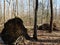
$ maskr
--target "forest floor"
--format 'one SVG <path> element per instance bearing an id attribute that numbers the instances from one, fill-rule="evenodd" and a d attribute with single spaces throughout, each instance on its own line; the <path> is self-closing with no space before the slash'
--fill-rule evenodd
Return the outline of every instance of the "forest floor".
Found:
<path id="1" fill-rule="evenodd" d="M 35 41 L 29 42 L 32 43 L 33 45 L 60 45 L 60 31 L 54 32 L 54 31 L 51 33 L 49 33 L 45 31 L 37 30 L 37 35 L 38 41 L 33 42 Z M 29 35 L 32 37 L 33 36 L 33 32 L 31 31 L 29 31 Z M 35 43 L 36 44 L 34 44 L 34 43 Z"/>
<path id="2" fill-rule="evenodd" d="M 37 35 L 38 41 L 33 41 L 35 40 L 31 41 L 33 40 L 28 40 L 24 39 L 23 43 L 19 43 L 22 45 L 60 45 L 60 31 L 54 31 L 51 33 L 46 32 L 48 31 L 38 30 L 37 31 Z M 33 37 L 33 30 L 28 30 L 28 33 L 30 37 Z M 0 28 L 1 30 L 1 26 Z M 0 32 L 1 32 L 1 31 L 0 30 Z M 1 40 L 0 39 L 0 41 L 1 41 Z M 0 43 L 0 45 L 1 45 L 1 44 Z M 19 44 L 18 43 L 18 45 L 19 45 Z"/>

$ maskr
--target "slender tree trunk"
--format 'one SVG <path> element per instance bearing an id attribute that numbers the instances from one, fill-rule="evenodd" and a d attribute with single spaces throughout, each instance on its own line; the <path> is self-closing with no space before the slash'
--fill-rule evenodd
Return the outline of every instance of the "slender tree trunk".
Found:
<path id="1" fill-rule="evenodd" d="M 12 16 L 11 11 L 13 10 L 11 10 L 10 11 L 10 18 L 12 18 Z M 11 4 L 12 0 L 10 0 L 9 8 L 11 6 Z M 10 8 L 10 9 L 12 9 L 12 7 Z"/>
<path id="2" fill-rule="evenodd" d="M 49 32 L 51 33 L 53 30 L 53 5 L 52 0 L 50 0 L 50 4 L 51 12 L 50 23 L 50 28 Z"/>
<path id="3" fill-rule="evenodd" d="M 36 4 L 35 11 L 35 15 L 34 19 L 35 17 L 34 24 L 34 33 L 33 38 L 37 40 L 37 17 L 38 5 L 38 0 L 36 0 Z"/>
<path id="4" fill-rule="evenodd" d="M 45 0 L 42 0 L 42 12 L 41 21 L 41 25 L 43 23 L 43 19 L 44 13 L 44 2 L 43 1 Z"/>
<path id="5" fill-rule="evenodd" d="M 54 2 L 56 3 L 55 10 L 55 21 L 57 18 L 57 0 Z"/>
<path id="6" fill-rule="evenodd" d="M 18 17 L 18 0 L 16 0 L 16 6 L 17 10 L 16 8 L 17 12 L 16 11 L 17 15 Z"/>
<path id="7" fill-rule="evenodd" d="M 0 1 L 0 15 L 2 15 L 2 7 L 1 0 Z"/>
<path id="8" fill-rule="evenodd" d="M 16 6 L 14 2 L 13 3 L 13 14 L 14 16 L 12 17 L 16 17 L 16 9 L 15 11 L 16 7 Z M 14 1 L 15 0 L 13 0 L 13 1 Z"/>
<path id="9" fill-rule="evenodd" d="M 10 18 L 10 11 L 9 13 L 10 9 L 9 11 L 10 7 L 9 9 L 10 6 L 10 2 L 8 8 L 8 14 Z"/>
<path id="10" fill-rule="evenodd" d="M 14 2 L 13 5 L 13 18 L 15 16 L 14 13 Z"/>
<path id="11" fill-rule="evenodd" d="M 49 17 L 48 18 L 49 14 L 49 0 L 48 0 L 47 9 L 47 14 L 46 19 L 46 23 L 48 23 Z"/>
<path id="12" fill-rule="evenodd" d="M 30 0 L 29 1 L 29 27 L 31 24 L 31 20 L 30 9 Z"/>
<path id="13" fill-rule="evenodd" d="M 7 0 L 4 0 L 4 23 L 5 21 L 5 4 L 6 6 L 5 1 Z"/>

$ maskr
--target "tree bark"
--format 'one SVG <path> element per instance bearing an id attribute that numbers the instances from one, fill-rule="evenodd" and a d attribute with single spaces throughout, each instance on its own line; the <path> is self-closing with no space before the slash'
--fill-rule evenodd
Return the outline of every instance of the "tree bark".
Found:
<path id="1" fill-rule="evenodd" d="M 5 0 L 4 1 L 4 23 L 5 21 Z"/>
<path id="2" fill-rule="evenodd" d="M 35 17 L 34 24 L 34 31 L 33 38 L 37 40 L 37 17 L 38 5 L 38 0 L 36 0 L 36 4 L 35 11 L 35 15 L 34 19 Z"/>
<path id="3" fill-rule="evenodd" d="M 50 4 L 51 12 L 50 23 L 50 28 L 49 32 L 51 33 L 53 30 L 53 5 L 52 0 L 50 0 Z"/>
<path id="4" fill-rule="evenodd" d="M 16 0 L 16 6 L 17 10 L 16 8 L 17 12 L 16 11 L 17 15 L 18 17 L 18 0 Z"/>

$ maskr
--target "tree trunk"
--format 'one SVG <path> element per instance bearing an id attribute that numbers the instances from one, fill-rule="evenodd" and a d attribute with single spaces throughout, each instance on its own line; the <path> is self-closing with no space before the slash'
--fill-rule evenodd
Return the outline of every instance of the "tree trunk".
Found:
<path id="1" fill-rule="evenodd" d="M 35 15 L 34 19 L 35 17 L 34 24 L 34 31 L 33 38 L 37 40 L 37 17 L 38 5 L 38 0 L 36 0 L 36 4 L 35 11 Z"/>
<path id="2" fill-rule="evenodd" d="M 30 0 L 29 1 L 29 27 L 31 24 L 31 20 L 30 9 Z"/>
<path id="3" fill-rule="evenodd" d="M 46 22 L 46 23 L 50 22 L 48 21 L 49 19 L 49 0 L 48 0 L 47 7 L 47 11 Z"/>
<path id="4" fill-rule="evenodd" d="M 56 3 L 55 10 L 55 21 L 57 18 L 57 0 L 54 2 Z"/>
<path id="5" fill-rule="evenodd" d="M 18 0 L 16 0 L 16 6 L 17 10 L 16 8 L 17 11 L 16 12 L 18 17 Z"/>
<path id="6" fill-rule="evenodd" d="M 53 29 L 53 5 L 52 0 L 50 0 L 50 4 L 51 12 L 50 23 L 50 28 L 49 32 L 51 33 Z"/>
<path id="7" fill-rule="evenodd" d="M 5 0 L 4 1 L 4 23 L 5 21 Z"/>

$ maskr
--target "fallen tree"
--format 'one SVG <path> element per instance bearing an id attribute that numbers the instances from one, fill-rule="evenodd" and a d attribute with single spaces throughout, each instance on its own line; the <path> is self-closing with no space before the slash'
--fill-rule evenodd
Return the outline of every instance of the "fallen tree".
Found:
<path id="1" fill-rule="evenodd" d="M 44 23 L 46 24 L 43 24 L 39 26 L 38 25 L 38 30 L 48 30 L 49 32 L 50 28 L 50 24 Z M 59 30 L 54 22 L 53 24 L 53 31 L 59 31 L 60 29 Z"/>

